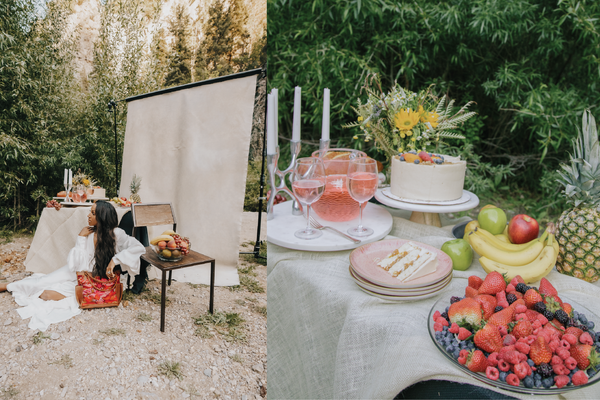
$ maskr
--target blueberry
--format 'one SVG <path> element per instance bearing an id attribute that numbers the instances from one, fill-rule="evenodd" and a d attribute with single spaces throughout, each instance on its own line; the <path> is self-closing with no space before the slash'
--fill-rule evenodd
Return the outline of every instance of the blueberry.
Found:
<path id="1" fill-rule="evenodd" d="M 588 331 L 592 329 L 594 329 L 595 325 L 593 321 L 588 321 L 586 325 L 587 325 L 588 329 Z"/>
<path id="2" fill-rule="evenodd" d="M 550 378 L 543 379 L 542 382 L 542 386 L 545 388 L 549 388 L 553 386 L 554 385 L 554 381 L 552 377 L 548 377 Z"/>
<path id="3" fill-rule="evenodd" d="M 596 332 L 595 337 L 596 335 L 596 341 L 600 342 L 600 332 Z"/>
<path id="4" fill-rule="evenodd" d="M 580 315 L 579 313 L 579 318 L 578 318 L 581 323 L 586 324 L 587 324 L 588 321 L 585 315 L 586 314 L 581 313 Z"/>
<path id="5" fill-rule="evenodd" d="M 415 161 L 414 159 L 414 164 L 419 164 L 420 162 L 417 158 Z"/>
<path id="6" fill-rule="evenodd" d="M 508 373 L 503 371 L 500 371 L 499 375 L 499 379 L 504 382 L 506 381 L 506 377 L 508 376 Z"/>
<path id="7" fill-rule="evenodd" d="M 454 352 L 453 350 L 453 355 L 455 359 L 458 359 L 460 355 L 460 349 L 455 348 Z"/>
<path id="8" fill-rule="evenodd" d="M 589 378 L 591 378 L 596 375 L 598 371 L 596 369 L 592 368 L 588 368 L 587 370 L 587 374 Z"/>
<path id="9" fill-rule="evenodd" d="M 528 388 L 533 388 L 534 384 L 534 381 L 532 377 L 528 376 L 526 376 L 523 381 L 524 386 Z"/>
<path id="10" fill-rule="evenodd" d="M 534 387 L 539 388 L 542 386 L 542 380 L 540 379 L 534 379 Z"/>
<path id="11" fill-rule="evenodd" d="M 448 326 L 443 326 L 443 331 L 447 331 L 448 330 Z"/>
<path id="12" fill-rule="evenodd" d="M 574 319 L 578 319 L 579 315 L 579 313 L 577 311 L 573 310 L 573 317 Z"/>
<path id="13" fill-rule="evenodd" d="M 445 349 L 448 353 L 452 353 L 454 350 L 454 346 L 450 345 L 448 345 Z"/>
<path id="14" fill-rule="evenodd" d="M 534 380 L 540 380 L 540 382 L 542 378 L 540 374 L 536 372 L 533 376 Z"/>
<path id="15" fill-rule="evenodd" d="M 527 362 L 529 365 L 533 367 L 535 364 L 533 361 L 534 360 L 528 359 Z"/>
<path id="16" fill-rule="evenodd" d="M 402 156 L 400 156 L 399 160 L 401 161 L 405 161 L 405 158 Z"/>
<path id="17" fill-rule="evenodd" d="M 458 342 L 455 338 L 452 342 L 452 345 L 456 347 L 457 346 L 460 344 Z"/>

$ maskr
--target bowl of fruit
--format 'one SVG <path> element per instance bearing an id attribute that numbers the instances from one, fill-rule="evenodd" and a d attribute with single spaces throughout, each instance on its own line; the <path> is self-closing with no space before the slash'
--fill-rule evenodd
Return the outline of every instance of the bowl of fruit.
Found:
<path id="1" fill-rule="evenodd" d="M 190 241 L 188 237 L 183 237 L 171 230 L 169 230 L 164 232 L 159 236 L 152 239 L 150 243 L 158 258 L 163 261 L 172 262 L 176 262 L 181 260 L 190 252 Z"/>

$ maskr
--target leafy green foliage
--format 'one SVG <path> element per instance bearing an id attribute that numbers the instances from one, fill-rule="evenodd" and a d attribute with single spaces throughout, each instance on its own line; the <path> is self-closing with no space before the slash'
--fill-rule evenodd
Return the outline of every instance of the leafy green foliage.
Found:
<path id="1" fill-rule="evenodd" d="M 589 107 L 594 114 L 600 103 L 598 85 L 600 74 L 600 3 L 593 1 L 561 0 L 553 2 L 538 0 L 452 0 L 448 1 L 420 0 L 405 2 L 390 0 L 365 1 L 327 0 L 294 1 L 288 0 L 268 0 L 268 20 L 269 86 L 279 88 L 279 130 L 283 136 L 291 136 L 293 89 L 297 84 L 302 87 L 302 122 L 303 156 L 316 149 L 320 136 L 323 88 L 331 89 L 331 128 L 332 146 L 360 147 L 364 144 L 352 140 L 358 129 L 342 130 L 342 125 L 356 121 L 352 108 L 358 99 L 366 100 L 366 93 L 360 91 L 368 74 L 377 73 L 381 78 L 383 87 L 391 87 L 395 82 L 410 90 L 417 91 L 435 83 L 434 95 L 446 95 L 460 105 L 474 99 L 480 119 L 472 122 L 456 130 L 466 136 L 482 163 L 509 166 L 515 175 L 498 172 L 503 183 L 490 185 L 489 175 L 480 175 L 478 186 L 495 187 L 521 187 L 529 193 L 542 194 L 541 201 L 553 201 L 545 195 L 556 190 L 540 183 L 540 177 L 547 176 L 564 160 L 584 109 Z M 280 137 L 283 164 L 287 152 Z M 366 148 L 370 155 L 381 158 L 381 154 Z M 458 141 L 448 141 L 452 145 L 459 145 Z"/>

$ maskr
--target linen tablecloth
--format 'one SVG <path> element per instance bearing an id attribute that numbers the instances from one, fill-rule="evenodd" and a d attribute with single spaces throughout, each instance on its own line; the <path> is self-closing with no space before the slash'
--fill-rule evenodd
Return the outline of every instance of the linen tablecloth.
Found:
<path id="1" fill-rule="evenodd" d="M 91 207 L 81 206 L 75 207 L 63 207 L 59 210 L 52 208 L 44 208 L 36 229 L 33 240 L 24 263 L 27 271 L 46 274 L 54 271 L 65 265 L 69 251 L 75 246 L 77 236 L 88 223 L 87 216 L 90 212 Z M 129 207 L 115 207 L 119 222 L 127 211 L 131 211 Z"/>
<path id="2" fill-rule="evenodd" d="M 348 398 L 379 399 L 392 398 L 407 387 L 420 381 L 436 379 L 472 384 L 514 397 L 531 398 L 531 395 L 521 395 L 493 388 L 470 377 L 445 358 L 436 347 L 428 334 L 427 319 L 430 311 L 439 296 L 418 301 L 393 303 L 369 295 L 361 291 L 351 278 L 348 271 L 350 251 L 319 253 L 290 250 L 268 243 L 268 304 L 269 310 L 268 339 L 269 397 L 274 399 L 295 398 Z M 439 248 L 446 241 L 452 239 L 451 226 L 440 228 L 421 225 L 394 216 L 394 226 L 388 238 L 412 239 Z M 553 270 L 548 277 L 560 294 L 591 309 L 600 303 L 600 286 L 563 275 Z M 444 293 L 464 296 L 468 275 L 486 276 L 476 257 L 468 271 L 455 271 L 451 285 Z M 551 398 L 582 399 L 599 399 L 600 385 L 594 385 Z"/>

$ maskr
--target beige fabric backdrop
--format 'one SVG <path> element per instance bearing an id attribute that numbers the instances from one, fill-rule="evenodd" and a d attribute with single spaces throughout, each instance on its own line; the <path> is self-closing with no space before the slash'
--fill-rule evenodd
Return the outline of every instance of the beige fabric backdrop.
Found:
<path id="1" fill-rule="evenodd" d="M 129 186 L 134 174 L 142 177 L 140 195 L 143 203 L 171 202 L 174 207 L 178 233 L 190 238 L 193 250 L 215 258 L 217 268 L 215 284 L 220 286 L 239 285 L 237 266 L 248 156 L 251 133 L 255 89 L 257 76 L 254 75 L 158 95 L 129 102 L 123 157 L 120 191 L 121 196 L 130 196 Z M 179 281 L 208 284 L 210 276 L 210 264 L 182 269 L 173 272 L 173 278 Z M 162 233 L 161 229 L 149 229 L 149 236 Z"/>

